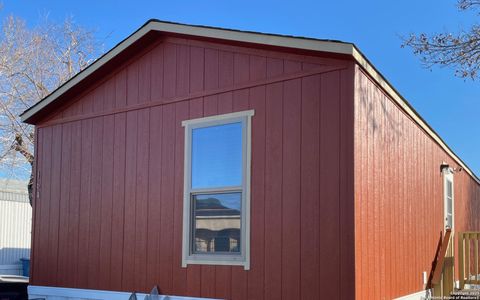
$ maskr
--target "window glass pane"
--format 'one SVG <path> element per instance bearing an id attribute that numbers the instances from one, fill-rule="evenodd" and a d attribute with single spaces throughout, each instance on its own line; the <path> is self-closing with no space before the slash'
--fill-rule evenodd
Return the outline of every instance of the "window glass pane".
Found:
<path id="1" fill-rule="evenodd" d="M 451 180 L 447 179 L 446 186 L 447 186 L 446 197 L 446 210 L 447 217 L 446 215 L 447 220 L 446 221 L 446 225 L 448 228 L 452 228 L 452 222 L 453 220 L 452 215 L 453 209 L 452 205 L 453 193 L 453 184 Z"/>
<path id="2" fill-rule="evenodd" d="M 194 231 L 192 244 L 194 253 L 204 253 L 221 252 L 240 253 L 240 232 L 241 220 L 240 216 L 241 208 L 241 192 L 236 193 L 210 194 L 193 195 L 193 205 L 194 209 L 193 216 L 194 221 L 193 226 Z"/>
<path id="3" fill-rule="evenodd" d="M 192 172 L 191 176 L 192 188 L 206 188 L 230 186 L 240 186 L 242 183 L 242 122 L 233 123 L 194 129 L 192 131 L 192 164 L 191 168 Z"/>
<path id="4" fill-rule="evenodd" d="M 449 180 L 447 180 L 447 213 L 451 213 L 452 211 L 452 191 L 452 182 Z"/>
<path id="5" fill-rule="evenodd" d="M 447 197 L 452 197 L 452 182 L 449 180 L 447 180 Z"/>

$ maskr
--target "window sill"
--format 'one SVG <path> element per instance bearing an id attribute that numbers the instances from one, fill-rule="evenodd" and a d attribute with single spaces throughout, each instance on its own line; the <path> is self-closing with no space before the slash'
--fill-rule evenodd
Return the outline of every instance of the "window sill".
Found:
<path id="1" fill-rule="evenodd" d="M 231 257 L 227 256 L 217 257 L 206 257 L 202 255 L 197 256 L 191 256 L 187 258 L 182 261 L 182 267 L 185 268 L 189 265 L 197 264 L 198 265 L 208 265 L 231 266 L 243 266 L 245 270 L 249 270 L 251 265 L 246 261 L 244 257 Z"/>

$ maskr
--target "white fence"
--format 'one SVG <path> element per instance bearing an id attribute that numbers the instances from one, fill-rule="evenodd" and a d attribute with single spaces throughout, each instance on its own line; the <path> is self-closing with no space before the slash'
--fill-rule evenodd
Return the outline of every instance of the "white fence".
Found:
<path id="1" fill-rule="evenodd" d="M 31 230 L 32 209 L 29 203 L 26 183 L 12 180 L 1 179 L 0 182 L 0 274 L 8 274 L 21 275 L 21 271 L 20 258 L 29 258 L 30 254 Z"/>

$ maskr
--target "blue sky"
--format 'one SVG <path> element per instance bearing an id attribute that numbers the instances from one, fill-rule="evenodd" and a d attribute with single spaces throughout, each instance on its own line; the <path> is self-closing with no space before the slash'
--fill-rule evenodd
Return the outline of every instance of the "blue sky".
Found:
<path id="1" fill-rule="evenodd" d="M 106 51 L 151 18 L 194 24 L 199 24 L 247 30 L 342 40 L 355 43 L 370 60 L 441 136 L 447 144 L 480 176 L 480 80 L 473 82 L 453 77 L 453 70 L 435 68 L 431 71 L 422 68 L 418 60 L 409 49 L 401 49 L 399 36 L 414 32 L 455 31 L 459 28 L 466 28 L 475 21 L 480 19 L 480 15 L 470 12 L 458 12 L 455 0 L 389 1 L 317 1 L 260 1 L 209 0 L 195 1 L 68 1 L 13 0 L 4 2 L 0 15 L 14 14 L 25 18 L 30 25 L 34 25 L 40 17 L 48 14 L 50 19 L 60 21 L 72 15 L 77 23 L 97 30 L 97 35 L 104 40 Z"/>
<path id="2" fill-rule="evenodd" d="M 242 122 L 233 123 L 221 125 L 192 129 L 192 153 L 191 172 L 192 188 L 208 188 L 221 187 L 242 186 Z"/>

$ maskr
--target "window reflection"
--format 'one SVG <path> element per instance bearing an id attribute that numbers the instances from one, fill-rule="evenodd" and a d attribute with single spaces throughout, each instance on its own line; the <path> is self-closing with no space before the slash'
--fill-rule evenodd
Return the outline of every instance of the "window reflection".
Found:
<path id="1" fill-rule="evenodd" d="M 192 129 L 192 165 L 191 184 L 192 189 L 232 186 L 240 186 L 242 183 L 242 122 L 226 124 Z"/>
<path id="2" fill-rule="evenodd" d="M 241 220 L 240 216 L 241 206 L 241 193 L 238 192 L 234 193 L 210 194 L 201 194 L 193 195 L 194 209 L 194 235 L 193 252 L 198 253 L 225 252 L 234 253 L 240 253 L 240 232 Z"/>

